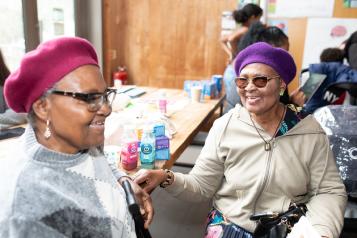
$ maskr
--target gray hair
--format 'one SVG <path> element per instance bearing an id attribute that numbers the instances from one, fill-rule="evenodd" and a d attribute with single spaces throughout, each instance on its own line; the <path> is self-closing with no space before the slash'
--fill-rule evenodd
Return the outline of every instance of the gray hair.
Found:
<path id="1" fill-rule="evenodd" d="M 27 118 L 30 125 L 35 129 L 36 125 L 36 122 L 37 116 L 32 107 L 32 105 L 30 109 L 30 110 L 27 115 Z M 52 88 L 46 90 L 40 97 L 39 99 L 41 100 L 45 100 L 51 93 L 56 87 L 57 83 L 50 87 Z"/>

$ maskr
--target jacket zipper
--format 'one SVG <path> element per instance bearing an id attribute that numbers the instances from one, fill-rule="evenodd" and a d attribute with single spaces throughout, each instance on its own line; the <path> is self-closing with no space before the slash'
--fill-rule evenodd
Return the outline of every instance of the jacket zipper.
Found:
<path id="1" fill-rule="evenodd" d="M 259 199 L 262 193 L 266 186 L 270 170 L 271 159 L 272 157 L 272 153 L 274 146 L 275 143 L 275 139 L 274 139 L 270 142 L 272 143 L 271 148 L 271 150 L 269 152 L 267 164 L 263 181 L 262 185 L 262 189 L 260 189 L 260 190 L 255 201 L 253 209 L 253 214 L 257 213 L 256 212 L 256 207 Z"/>

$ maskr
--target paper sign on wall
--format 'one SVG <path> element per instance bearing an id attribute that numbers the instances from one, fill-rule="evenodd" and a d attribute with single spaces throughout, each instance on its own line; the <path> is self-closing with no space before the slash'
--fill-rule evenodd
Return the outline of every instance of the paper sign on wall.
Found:
<path id="1" fill-rule="evenodd" d="M 293 1 L 289 0 L 268 0 L 268 12 L 269 16 L 278 17 L 332 17 L 333 13 L 334 4 L 334 0 L 297 0 Z"/>
<path id="2" fill-rule="evenodd" d="M 345 18 L 313 18 L 308 20 L 307 25 L 305 42 L 303 62 L 303 68 L 307 68 L 309 64 L 315 63 L 319 63 L 320 61 L 319 57 L 322 51 L 326 48 L 335 47 L 339 47 L 343 41 L 345 41 L 353 32 L 357 30 L 357 19 Z"/>

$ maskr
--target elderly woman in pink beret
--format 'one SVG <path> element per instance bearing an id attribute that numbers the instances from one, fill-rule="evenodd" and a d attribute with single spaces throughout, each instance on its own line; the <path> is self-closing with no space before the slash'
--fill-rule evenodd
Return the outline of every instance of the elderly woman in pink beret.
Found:
<path id="1" fill-rule="evenodd" d="M 294 77 L 297 70 L 292 56 L 285 50 L 273 47 L 265 43 L 255 43 L 239 53 L 235 60 L 236 84 L 243 106 L 238 105 L 216 121 L 210 131 L 200 155 L 189 175 L 160 170 L 146 171 L 137 176 L 136 181 L 143 184 L 146 190 L 150 191 L 160 184 L 168 192 L 181 199 L 198 202 L 213 199 L 213 208 L 209 215 L 206 233 L 206 237 L 234 238 L 268 237 L 281 226 L 272 226 L 265 221 L 275 218 L 276 214 L 285 212 L 290 208 L 296 210 L 297 218 L 306 213 L 306 217 L 316 232 L 323 237 L 338 238 L 343 225 L 343 218 L 346 201 L 346 192 L 337 170 L 328 139 L 323 130 L 312 116 L 303 117 L 295 107 L 282 105 L 278 100 Z M 292 204 L 306 204 L 297 207 Z M 289 224 L 294 225 L 294 220 Z"/>
<path id="2" fill-rule="evenodd" d="M 133 220 L 128 210 L 124 191 L 120 185 L 127 177 L 114 166 L 110 167 L 100 149 L 104 143 L 104 122 L 111 112 L 111 105 L 116 92 L 108 88 L 101 74 L 95 50 L 89 42 L 81 38 L 69 37 L 61 37 L 44 43 L 25 55 L 19 68 L 9 76 L 5 83 L 4 92 L 7 103 L 14 111 L 28 113 L 29 124 L 24 134 L 18 139 L 16 149 L 7 153 L 7 158 L 1 158 L 0 177 L 0 237 L 136 237 Z M 146 212 L 146 228 L 152 220 L 153 212 L 150 196 L 132 181 L 131 183 Z"/>

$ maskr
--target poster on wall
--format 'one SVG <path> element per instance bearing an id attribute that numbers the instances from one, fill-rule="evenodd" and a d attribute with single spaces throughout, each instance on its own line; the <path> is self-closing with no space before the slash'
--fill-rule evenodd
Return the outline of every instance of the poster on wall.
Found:
<path id="1" fill-rule="evenodd" d="M 271 17 L 332 17 L 333 13 L 334 4 L 334 0 L 297 0 L 293 1 L 289 0 L 268 0 L 268 16 Z"/>
<path id="2" fill-rule="evenodd" d="M 223 11 L 221 15 L 221 36 L 228 35 L 232 34 L 233 32 L 236 28 L 236 23 L 234 19 L 233 20 L 232 12 L 230 11 Z"/>
<path id="3" fill-rule="evenodd" d="M 349 18 L 312 18 L 308 20 L 307 25 L 304 52 L 302 68 L 306 68 L 309 64 L 316 63 L 320 63 L 320 54 L 325 48 L 338 47 L 354 32 L 357 31 L 357 19 Z"/>
<path id="4" fill-rule="evenodd" d="M 343 3 L 344 7 L 349 8 L 357 8 L 357 0 L 344 0 Z"/>

